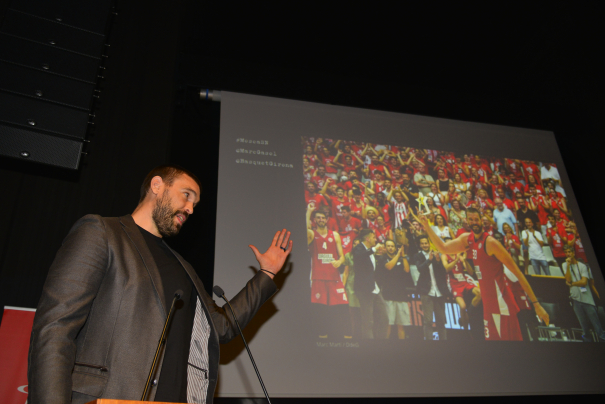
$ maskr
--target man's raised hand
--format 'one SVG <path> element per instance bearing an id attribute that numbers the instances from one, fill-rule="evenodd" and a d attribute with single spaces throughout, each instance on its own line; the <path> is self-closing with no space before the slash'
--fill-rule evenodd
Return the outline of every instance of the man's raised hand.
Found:
<path id="1" fill-rule="evenodd" d="M 273 275 L 278 273 L 282 268 L 287 257 L 291 252 L 293 244 L 292 240 L 289 240 L 291 233 L 285 229 L 278 231 L 275 235 L 270 246 L 264 254 L 261 254 L 257 248 L 253 245 L 249 245 L 255 255 L 256 258 L 259 263 L 261 269 L 269 272 L 270 273 L 264 272 L 273 279 Z"/>

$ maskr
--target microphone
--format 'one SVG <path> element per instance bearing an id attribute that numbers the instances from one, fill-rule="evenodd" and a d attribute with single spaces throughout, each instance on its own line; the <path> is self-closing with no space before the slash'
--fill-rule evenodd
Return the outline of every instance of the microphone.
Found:
<path id="1" fill-rule="evenodd" d="M 219 297 L 223 299 L 227 304 L 232 314 L 245 346 L 261 386 L 267 400 L 269 404 L 271 404 L 271 402 L 268 394 L 251 352 L 249 348 L 234 312 L 232 307 L 229 301 L 225 296 L 223 289 L 220 286 L 216 285 L 213 288 L 213 292 Z"/>
<path id="2" fill-rule="evenodd" d="M 145 401 L 150 385 L 151 380 L 156 368 L 159 355 L 162 345 L 166 342 L 165 337 L 169 324 L 173 314 L 176 302 L 182 298 L 183 292 L 180 288 L 174 293 L 174 297 L 160 337 L 155 354 L 148 377 L 142 396 L 140 401 Z"/>

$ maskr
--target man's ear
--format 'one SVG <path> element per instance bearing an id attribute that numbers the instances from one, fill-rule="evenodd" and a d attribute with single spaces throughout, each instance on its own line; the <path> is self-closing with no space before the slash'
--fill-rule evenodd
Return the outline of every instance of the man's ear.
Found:
<path id="1" fill-rule="evenodd" d="M 164 184 L 162 177 L 158 176 L 154 176 L 156 177 L 153 177 L 150 183 L 150 188 L 151 192 L 157 196 L 160 192 Z"/>

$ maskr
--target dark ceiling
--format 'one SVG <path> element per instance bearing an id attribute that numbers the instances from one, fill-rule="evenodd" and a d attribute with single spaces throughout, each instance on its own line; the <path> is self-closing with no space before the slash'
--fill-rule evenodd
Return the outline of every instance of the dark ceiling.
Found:
<path id="1" fill-rule="evenodd" d="M 249 63 L 364 80 L 371 77 L 386 82 L 406 83 L 413 87 L 455 92 L 468 92 L 496 98 L 527 97 L 542 103 L 574 106 L 603 103 L 604 85 L 602 74 L 605 66 L 600 55 L 603 49 L 603 4 L 598 2 L 480 2 L 475 3 L 443 2 L 404 2 L 387 7 L 362 1 L 358 6 L 328 3 L 314 6 L 307 3 L 275 3 L 265 6 L 255 2 L 241 6 L 228 2 L 210 2 L 190 1 L 184 3 L 186 19 L 185 51 L 240 63 Z"/>

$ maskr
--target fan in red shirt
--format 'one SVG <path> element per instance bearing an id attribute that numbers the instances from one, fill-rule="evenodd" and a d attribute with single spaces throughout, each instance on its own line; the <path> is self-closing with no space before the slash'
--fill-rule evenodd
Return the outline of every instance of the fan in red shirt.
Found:
<path id="1" fill-rule="evenodd" d="M 560 211 L 562 217 L 567 221 L 567 213 L 569 213 L 565 199 L 553 189 L 549 189 L 549 198 L 548 202 L 550 205 L 550 209 L 553 213 L 556 208 Z"/>
<path id="2" fill-rule="evenodd" d="M 487 191 L 485 189 L 481 189 L 479 190 L 478 190 L 475 198 L 475 202 L 476 202 L 480 210 L 483 211 L 486 209 L 491 209 L 493 210 L 495 206 L 494 202 L 490 199 L 489 199 L 487 195 Z"/>
<path id="3" fill-rule="evenodd" d="M 307 190 L 305 192 L 305 199 L 307 206 L 312 202 L 317 209 L 323 206 L 328 207 L 327 201 L 323 195 L 317 193 L 317 185 L 313 181 L 309 181 L 306 186 Z"/>
<path id="4" fill-rule="evenodd" d="M 461 252 L 453 256 L 444 253 L 441 256 L 442 263 L 447 272 L 449 286 L 456 302 L 460 308 L 460 324 L 465 330 L 468 328 L 469 320 L 467 309 L 466 300 L 472 299 L 471 303 L 474 307 L 478 306 L 481 300 L 481 294 L 479 288 L 469 281 L 467 277 L 467 273 L 472 275 L 474 272 L 468 261 L 466 252 Z M 449 237 L 444 240 L 447 241 L 451 240 Z"/>
<path id="5" fill-rule="evenodd" d="M 514 296 L 508 284 L 504 270 L 504 265 L 513 273 L 534 306 L 537 316 L 549 324 L 549 316 L 540 304 L 527 280 L 503 245 L 483 231 L 480 213 L 474 209 L 467 209 L 467 220 L 473 232 L 464 234 L 452 241 L 444 242 L 435 233 L 429 224 L 426 216 L 420 214 L 418 219 L 429 236 L 436 249 L 442 253 L 452 255 L 467 251 L 473 261 L 475 273 L 479 283 L 483 304 L 485 337 L 487 341 L 502 340 L 523 340 L 517 316 L 519 310 Z"/>
<path id="6" fill-rule="evenodd" d="M 304 180 L 305 184 L 312 179 L 313 173 L 315 169 L 311 164 L 310 166 L 309 159 L 307 158 L 303 158 L 303 172 Z"/>
<path id="7" fill-rule="evenodd" d="M 380 174 L 382 174 L 383 179 L 387 174 L 386 173 L 386 169 L 385 164 L 384 166 L 382 162 L 380 162 L 377 156 L 372 156 L 372 160 L 371 164 L 369 164 L 365 171 L 366 172 L 366 176 L 370 178 L 371 180 L 375 180 L 375 175 L 377 170 Z"/>
<path id="8" fill-rule="evenodd" d="M 336 178 L 336 174 L 338 170 L 338 167 L 334 164 L 333 164 L 335 157 L 336 156 L 332 155 L 328 147 L 324 146 L 322 150 L 324 151 L 321 154 L 322 158 L 322 162 L 325 167 L 325 170 L 326 174 L 334 179 Z"/>
<path id="9" fill-rule="evenodd" d="M 544 196 L 538 194 L 535 186 L 530 186 L 529 190 L 531 195 L 528 201 L 531 209 L 536 212 L 540 221 L 541 226 L 546 226 L 548 222 L 548 217 L 547 219 L 548 214 L 546 210 L 550 208 L 548 205 L 546 200 Z"/>
<path id="10" fill-rule="evenodd" d="M 342 171 L 347 173 L 361 169 L 364 163 L 357 156 L 349 154 L 343 154 L 339 151 L 332 163 L 336 166 L 342 169 Z"/>
<path id="11" fill-rule="evenodd" d="M 471 160 L 470 156 L 465 154 L 463 157 L 464 161 L 461 164 L 462 170 L 463 168 L 465 175 L 468 177 L 466 178 L 470 177 L 471 174 L 471 170 L 474 165 L 472 161 Z"/>
<path id="12" fill-rule="evenodd" d="M 512 200 L 505 197 L 505 193 L 503 188 L 498 188 L 496 191 L 497 197 L 498 197 L 502 200 L 504 205 L 510 210 L 513 212 L 517 211 L 516 210 L 514 202 Z"/>
<path id="13" fill-rule="evenodd" d="M 531 174 L 530 173 L 527 177 L 527 183 L 524 188 L 525 197 L 530 197 L 531 193 L 529 189 L 531 186 L 535 186 L 537 193 L 544 196 L 546 195 L 546 193 L 544 189 L 541 184 L 537 181 L 535 176 Z"/>
<path id="14" fill-rule="evenodd" d="M 460 174 L 461 182 L 467 182 L 467 175 L 464 170 L 461 164 L 459 159 L 457 159 L 455 164 L 452 165 L 450 169 L 451 177 L 454 178 L 456 174 Z"/>
<path id="15" fill-rule="evenodd" d="M 310 165 L 316 166 L 319 161 L 319 159 L 315 153 L 314 154 L 312 146 L 308 145 L 305 149 L 305 153 L 303 154 L 303 158 L 307 158 L 309 161 Z"/>
<path id="16" fill-rule="evenodd" d="M 509 190 L 511 196 L 515 196 L 518 192 L 520 193 L 524 193 L 524 189 L 525 187 L 522 183 L 518 181 L 514 173 L 510 173 L 508 178 L 508 182 L 505 183 L 505 185 Z"/>
<path id="17" fill-rule="evenodd" d="M 391 174 L 393 170 L 399 170 L 402 164 L 398 161 L 398 159 L 397 155 L 390 154 L 385 163 Z M 384 161 L 386 155 L 387 154 L 383 155 L 383 159 Z"/>
<path id="18" fill-rule="evenodd" d="M 351 216 L 351 211 L 349 206 L 343 206 L 341 210 L 342 210 L 343 215 L 339 222 L 339 226 L 341 239 L 342 243 L 343 253 L 346 254 L 351 251 L 353 246 L 353 242 L 357 237 L 361 228 L 361 220 Z"/>
<path id="19" fill-rule="evenodd" d="M 548 220 L 551 227 L 547 228 L 546 233 L 547 239 L 552 251 L 553 256 L 558 265 L 562 268 L 562 264 L 566 261 L 566 256 L 563 247 L 568 242 L 568 238 L 565 226 L 559 226 L 556 222 L 554 215 L 548 215 Z"/>
<path id="20" fill-rule="evenodd" d="M 381 216 L 376 217 L 376 226 L 374 230 L 378 241 L 381 243 L 385 243 L 388 240 L 393 240 L 393 234 L 391 228 L 389 224 L 385 222 L 384 218 Z"/>
<path id="21" fill-rule="evenodd" d="M 385 180 L 383 176 L 381 171 L 377 170 L 376 169 L 373 173 L 374 175 L 374 179 L 370 181 L 369 187 L 375 195 L 376 194 L 382 192 L 385 190 Z"/>
<path id="22" fill-rule="evenodd" d="M 375 199 L 373 206 L 378 210 L 380 215 L 384 218 L 385 222 L 390 223 L 391 221 L 390 206 L 387 200 L 387 197 L 384 192 L 376 194 Z"/>
<path id="23" fill-rule="evenodd" d="M 329 177 L 326 174 L 326 170 L 325 166 L 320 164 L 315 172 L 313 177 L 311 179 L 317 186 L 319 190 L 323 188 L 326 183 L 326 181 Z"/>
<path id="24" fill-rule="evenodd" d="M 522 172 L 522 168 L 520 160 L 509 159 L 505 159 L 505 162 L 509 172 L 514 174 L 516 180 L 524 180 L 524 176 Z"/>
<path id="25" fill-rule="evenodd" d="M 504 233 L 503 244 L 508 252 L 511 256 L 517 265 L 519 265 L 519 256 L 521 253 L 521 242 L 518 237 L 518 236 L 514 234 L 513 228 L 507 223 L 503 223 L 502 228 Z"/>
<path id="26" fill-rule="evenodd" d="M 486 178 L 490 177 L 492 172 L 491 169 L 488 164 L 485 160 L 481 159 L 479 155 L 475 155 L 474 167 L 477 169 L 479 176 Z"/>
<path id="27" fill-rule="evenodd" d="M 348 198 L 345 194 L 345 190 L 341 187 L 337 187 L 335 196 L 330 196 L 331 207 L 332 211 L 332 216 L 338 223 L 343 216 L 342 209 L 343 206 L 348 206 L 350 202 Z"/>
<path id="28" fill-rule="evenodd" d="M 523 160 L 525 161 L 521 161 L 521 165 L 522 165 L 527 183 L 529 183 L 529 179 L 528 177 L 529 175 L 533 175 L 538 182 L 540 179 L 540 174 L 541 174 L 540 170 L 537 166 L 533 161 Z"/>
<path id="29" fill-rule="evenodd" d="M 492 223 L 490 221 L 487 216 L 483 216 L 482 218 L 483 228 L 483 232 L 487 233 L 490 236 L 494 236 L 494 235 L 497 231 L 497 229 L 493 227 Z"/>
<path id="30" fill-rule="evenodd" d="M 579 234 L 575 222 L 571 221 L 573 222 L 569 222 L 568 232 L 571 236 L 568 242 L 570 245 L 574 245 L 576 258 L 583 259 L 584 263 L 588 263 L 587 257 Z"/>
<path id="31" fill-rule="evenodd" d="M 354 187 L 352 190 L 352 198 L 349 204 L 351 211 L 351 215 L 361 220 L 363 217 L 365 211 L 366 205 L 365 201 L 363 199 L 361 191 L 357 188 Z"/>
<path id="32" fill-rule="evenodd" d="M 491 161 L 492 167 L 493 165 L 493 170 L 496 172 L 502 173 L 505 169 L 505 166 L 501 158 L 492 158 Z"/>
<path id="33" fill-rule="evenodd" d="M 492 198 L 495 199 L 498 194 L 497 191 L 499 189 L 504 189 L 503 181 L 500 176 L 496 174 L 492 174 L 489 182 L 487 185 L 489 190 L 490 190 Z"/>

